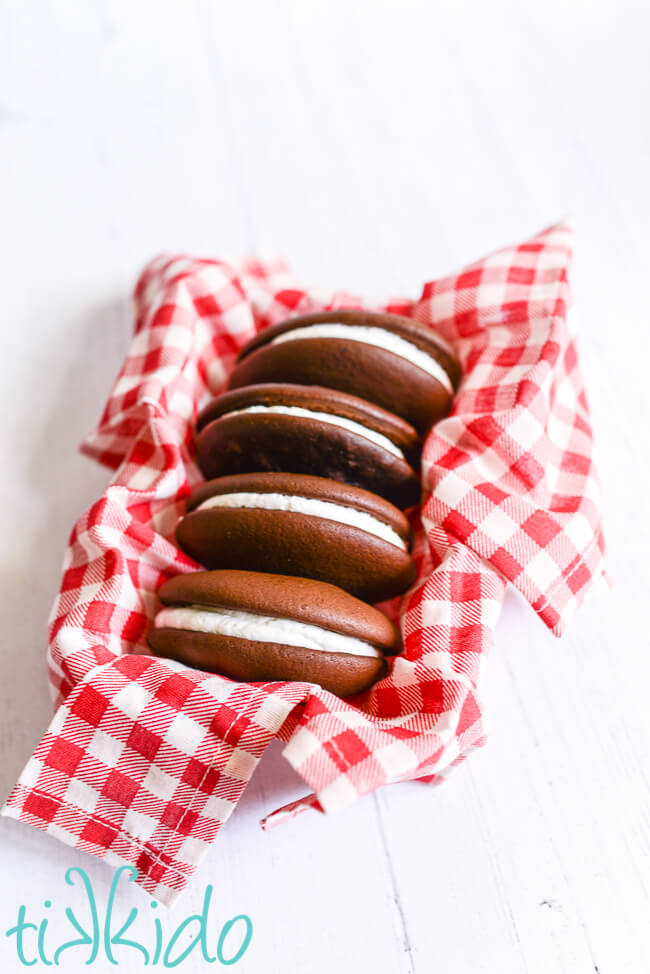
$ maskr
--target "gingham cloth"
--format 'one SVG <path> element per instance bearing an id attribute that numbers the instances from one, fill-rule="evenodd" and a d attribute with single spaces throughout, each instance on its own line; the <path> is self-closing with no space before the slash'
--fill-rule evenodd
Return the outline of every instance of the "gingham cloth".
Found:
<path id="1" fill-rule="evenodd" d="M 257 330 L 293 314 L 363 304 L 351 294 L 318 294 L 298 288 L 282 262 L 200 260 L 182 256 L 157 258 L 146 268 L 136 288 L 137 331 L 98 428 L 81 448 L 117 472 L 104 494 L 75 525 L 65 554 L 62 581 L 49 622 L 48 673 L 58 709 L 2 811 L 110 862 L 136 865 L 140 884 L 161 902 L 172 903 L 234 808 L 267 745 L 276 735 L 286 742 L 284 755 L 314 793 L 268 817 L 279 822 L 310 806 L 330 813 L 385 783 L 417 778 L 437 781 L 485 737 L 477 688 L 508 580 L 519 589 L 551 630 L 559 636 L 569 615 L 604 575 L 602 530 L 588 409 L 574 341 L 567 320 L 571 228 L 561 224 L 518 246 L 501 250 L 455 275 L 426 284 L 418 301 L 393 301 L 382 307 L 434 325 L 457 349 L 464 375 L 452 415 L 431 431 L 422 454 L 425 501 L 416 520 L 417 584 L 387 610 L 400 619 L 406 649 L 387 677 L 352 704 L 308 683 L 243 684 L 143 654 L 146 631 L 157 609 L 156 589 L 167 576 L 197 568 L 170 540 L 185 497 L 199 476 L 192 454 L 191 424 L 199 408 L 222 386 L 238 350 Z"/>

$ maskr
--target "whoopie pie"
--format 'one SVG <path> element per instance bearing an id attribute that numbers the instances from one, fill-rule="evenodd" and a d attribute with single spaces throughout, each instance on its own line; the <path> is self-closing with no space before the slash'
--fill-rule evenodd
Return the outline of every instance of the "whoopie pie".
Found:
<path id="1" fill-rule="evenodd" d="M 238 681 L 303 681 L 315 683 L 343 698 L 363 691 L 388 672 L 385 656 L 400 652 L 400 634 L 392 622 L 378 610 L 333 585 L 316 580 L 248 571 L 218 570 L 178 575 L 164 582 L 158 593 L 164 607 L 158 612 L 148 636 L 149 647 L 156 655 L 175 659 L 191 666 L 217 673 Z"/>
<path id="2" fill-rule="evenodd" d="M 401 417 L 423 434 L 438 420 L 449 413 L 460 378 L 460 366 L 452 349 L 433 329 L 410 318 L 397 315 L 356 310 L 338 310 L 295 317 L 262 330 L 243 347 L 229 382 L 230 389 L 259 383 L 282 382 L 322 386 L 352 394 L 372 402 Z"/>
<path id="3" fill-rule="evenodd" d="M 414 468 L 420 463 L 421 439 L 409 423 L 375 404 L 346 393 L 317 386 L 269 383 L 231 390 L 217 397 L 200 414 L 196 422 L 198 464 L 207 479 L 233 474 L 274 471 L 326 477 L 374 492 L 401 508 L 412 506 L 420 500 L 420 483 Z"/>
<path id="4" fill-rule="evenodd" d="M 317 579 L 335 584 L 365 601 L 376 602 L 401 594 L 414 582 L 417 567 L 409 553 L 412 541 L 411 526 L 404 514 L 388 501 L 365 490 L 325 478 L 307 475 L 272 472 L 231 475 L 212 480 L 196 488 L 187 501 L 187 512 L 176 528 L 176 539 L 181 548 L 206 568 L 252 570 Z"/>

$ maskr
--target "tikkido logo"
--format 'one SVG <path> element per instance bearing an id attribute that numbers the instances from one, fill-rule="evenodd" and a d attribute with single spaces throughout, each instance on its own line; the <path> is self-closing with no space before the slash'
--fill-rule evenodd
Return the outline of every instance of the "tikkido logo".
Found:
<path id="1" fill-rule="evenodd" d="M 160 917 L 154 914 L 148 919 L 134 906 L 125 918 L 119 917 L 115 902 L 118 884 L 122 875 L 131 883 L 137 878 L 137 870 L 131 866 L 122 866 L 115 873 L 101 918 L 90 878 L 82 868 L 72 867 L 65 872 L 65 882 L 72 887 L 78 886 L 84 898 L 84 909 L 76 912 L 68 905 L 63 912 L 74 936 L 55 945 L 48 927 L 53 902 L 47 898 L 44 902 L 45 916 L 35 923 L 28 919 L 26 905 L 19 906 L 16 923 L 5 932 L 6 937 L 14 940 L 18 960 L 23 966 L 31 967 L 37 964 L 65 967 L 66 960 L 73 958 L 87 966 L 97 962 L 101 955 L 112 965 L 124 964 L 129 970 L 135 966 L 138 953 L 142 966 L 177 967 L 194 952 L 200 953 L 204 962 L 229 966 L 236 964 L 245 954 L 251 942 L 253 927 L 251 919 L 245 913 L 235 916 L 222 925 L 218 933 L 209 931 L 209 918 L 213 887 L 210 883 L 205 890 L 201 912 L 183 918 L 169 935 L 165 934 Z M 157 911 L 158 904 L 151 899 L 149 908 Z M 135 939 L 145 927 L 148 933 L 141 939 Z"/>

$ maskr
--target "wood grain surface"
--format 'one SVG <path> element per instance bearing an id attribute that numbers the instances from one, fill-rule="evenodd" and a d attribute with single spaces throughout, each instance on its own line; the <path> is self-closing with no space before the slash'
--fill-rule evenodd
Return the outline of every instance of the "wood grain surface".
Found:
<path id="1" fill-rule="evenodd" d="M 69 528 L 102 489 L 108 474 L 76 453 L 77 443 L 96 421 L 129 341 L 131 288 L 143 262 L 169 249 L 210 255 L 282 253 L 305 283 L 349 289 L 376 298 L 418 293 L 422 283 L 571 214 L 578 228 L 573 283 L 604 490 L 612 593 L 592 599 L 557 642 L 512 591 L 507 595 L 483 687 L 491 728 L 489 743 L 437 789 L 418 784 L 392 786 L 331 818 L 312 813 L 266 834 L 257 827 L 261 816 L 305 790 L 274 744 L 189 890 L 163 921 L 168 929 L 199 906 L 207 883 L 215 884 L 214 915 L 221 922 L 242 911 L 254 920 L 253 942 L 236 969 L 247 972 L 423 974 L 642 974 L 650 968 L 649 460 L 649 314 L 650 12 L 642 2 L 469 2 L 294 0 L 85 2 L 0 0 L 0 223 L 3 432 L 0 699 L 0 798 L 7 794 L 51 716 L 44 664 L 45 628 Z M 3 970 L 19 970 L 13 945 L 4 935 L 22 902 L 40 916 L 50 896 L 52 943 L 64 932 L 63 907 L 74 898 L 63 872 L 74 864 L 88 871 L 100 900 L 107 895 L 113 870 L 21 824 L 0 821 L 0 955 Z M 120 894 L 121 909 L 150 910 L 145 895 L 129 887 Z M 207 970 L 196 954 L 181 969 Z M 115 969 L 99 958 L 94 970 Z M 72 958 L 61 969 L 82 970 Z"/>

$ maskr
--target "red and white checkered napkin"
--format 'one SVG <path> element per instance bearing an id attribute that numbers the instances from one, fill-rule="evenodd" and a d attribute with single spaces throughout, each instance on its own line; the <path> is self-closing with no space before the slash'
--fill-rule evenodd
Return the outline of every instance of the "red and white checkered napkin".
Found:
<path id="1" fill-rule="evenodd" d="M 353 704 L 309 684 L 241 684 L 173 662 L 138 654 L 157 606 L 156 589 L 167 576 L 197 568 L 169 540 L 189 489 L 199 478 L 191 453 L 191 423 L 198 409 L 221 387 L 238 350 L 257 330 L 292 314 L 362 304 L 349 294 L 316 295 L 298 288 L 282 264 L 159 257 L 147 267 L 136 289 L 137 325 L 130 351 L 98 427 L 82 449 L 117 471 L 105 493 L 75 525 L 66 551 L 61 587 L 50 618 L 48 668 L 58 710 L 2 811 L 110 862 L 136 865 L 141 885 L 161 901 L 173 902 L 236 804 L 266 746 L 275 735 L 286 741 L 284 755 L 315 793 L 269 817 L 278 822 L 309 806 L 332 812 L 384 783 L 417 778 L 436 781 L 484 739 L 481 702 L 476 690 L 508 579 L 556 634 L 596 581 L 604 579 L 602 530 L 588 410 L 574 342 L 567 321 L 571 229 L 562 225 L 480 261 L 457 275 L 426 284 L 419 300 L 390 302 L 386 308 L 431 323 L 456 347 L 465 373 L 452 416 L 437 424 L 425 444 L 422 473 L 427 496 L 416 531 L 417 585 L 388 611 L 399 613 L 406 648 L 388 676 Z"/>

